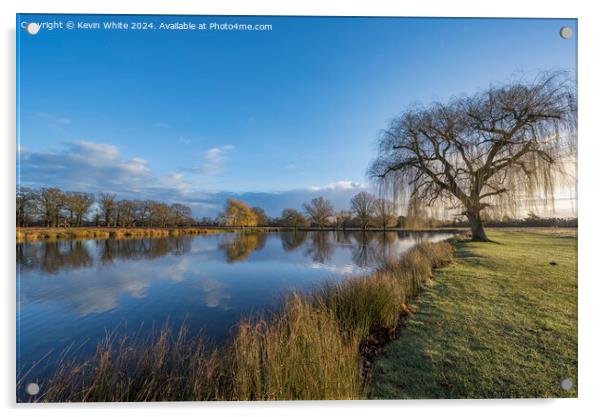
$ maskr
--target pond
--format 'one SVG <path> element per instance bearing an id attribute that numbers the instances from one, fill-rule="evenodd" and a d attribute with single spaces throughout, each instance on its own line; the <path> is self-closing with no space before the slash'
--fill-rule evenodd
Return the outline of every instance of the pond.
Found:
<path id="1" fill-rule="evenodd" d="M 18 371 L 27 369 L 46 354 L 56 355 L 70 345 L 79 354 L 90 353 L 98 340 L 110 332 L 120 332 L 134 329 L 139 335 L 154 331 L 167 323 L 178 327 L 185 322 L 192 334 L 200 331 L 214 343 L 221 343 L 231 334 L 240 318 L 274 308 L 288 290 L 306 291 L 322 281 L 369 273 L 388 259 L 397 258 L 422 239 L 442 240 L 452 236 L 446 233 L 358 232 L 328 231 L 273 233 L 236 233 L 140 239 L 79 240 L 48 242 L 32 242 L 17 244 L 17 264 L 18 280 L 17 341 Z"/>

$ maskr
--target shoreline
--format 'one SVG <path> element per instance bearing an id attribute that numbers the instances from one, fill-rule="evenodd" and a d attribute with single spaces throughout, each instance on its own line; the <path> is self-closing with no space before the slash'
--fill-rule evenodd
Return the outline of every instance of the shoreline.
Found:
<path id="1" fill-rule="evenodd" d="M 16 227 L 16 243 L 40 241 L 73 240 L 98 239 L 110 239 L 162 237 L 186 235 L 202 235 L 224 233 L 261 233 L 291 231 L 305 232 L 316 231 L 365 232 L 394 232 L 417 233 L 462 233 L 467 229 L 457 228 L 441 228 L 425 229 L 379 228 L 321 228 L 307 227 L 299 228 L 263 226 L 241 227 L 168 227 L 164 228 L 156 227 L 134 227 L 130 228 L 120 227 L 85 227 Z"/>

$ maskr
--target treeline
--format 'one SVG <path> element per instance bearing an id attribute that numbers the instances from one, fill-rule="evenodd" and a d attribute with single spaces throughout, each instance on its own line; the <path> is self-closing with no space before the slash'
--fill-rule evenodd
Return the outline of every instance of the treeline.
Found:
<path id="1" fill-rule="evenodd" d="M 55 187 L 37 189 L 19 187 L 16 194 L 16 225 L 20 227 L 33 226 L 56 227 L 79 227 L 83 226 L 110 227 L 164 227 L 199 226 L 254 227 L 258 226 L 300 228 L 308 227 L 345 229 L 350 228 L 427 228 L 440 226 L 441 222 L 431 219 L 414 216 L 410 218 L 398 215 L 395 204 L 390 200 L 376 197 L 368 192 L 360 192 L 351 199 L 349 209 L 337 211 L 331 202 L 323 197 L 317 197 L 303 205 L 302 211 L 292 208 L 285 208 L 279 217 L 269 217 L 262 207 L 251 207 L 243 201 L 232 199 L 227 200 L 224 212 L 214 218 L 206 217 L 195 219 L 189 206 L 178 203 L 169 205 L 162 202 L 151 200 L 139 200 L 117 199 L 115 194 L 107 193 L 94 194 L 82 192 L 64 191 Z"/>
<path id="2" fill-rule="evenodd" d="M 508 217 L 507 216 L 501 219 L 495 219 L 485 218 L 483 222 L 485 226 L 492 227 L 578 227 L 578 218 L 566 218 L 550 217 L 546 218 L 538 216 L 531 211 L 526 217 L 517 219 Z M 455 221 L 452 226 L 465 227 L 469 227 L 468 222 L 464 221 Z"/>
<path id="3" fill-rule="evenodd" d="M 324 228 L 360 228 L 365 229 L 370 227 L 379 228 L 404 227 L 407 222 L 405 217 L 397 215 L 397 211 L 394 203 L 388 199 L 378 198 L 367 192 L 361 192 L 352 198 L 349 210 L 336 210 L 331 202 L 323 197 L 317 197 L 303 205 L 303 212 L 293 208 L 285 208 L 279 217 L 269 217 L 261 207 L 251 207 L 242 201 L 231 199 L 227 202 L 225 211 L 216 218 L 204 217 L 198 221 L 201 225 L 210 226 L 263 226 L 297 228 L 311 227 Z"/>
<path id="4" fill-rule="evenodd" d="M 16 194 L 16 225 L 21 227 L 30 226 L 59 227 L 101 226 L 108 227 L 150 227 L 191 226 L 197 224 L 188 206 L 177 203 L 169 205 L 162 202 L 151 200 L 139 200 L 117 199 L 115 194 L 109 193 L 101 193 L 97 195 L 83 192 L 64 191 L 57 188 L 43 188 L 36 190 L 30 188 L 18 187 Z"/>
<path id="5" fill-rule="evenodd" d="M 395 228 L 418 229 L 451 226 L 458 227 L 469 226 L 466 221 L 458 220 L 451 222 L 436 219 L 414 213 L 408 216 L 400 216 L 395 204 L 390 200 L 377 197 L 367 192 L 360 192 L 351 199 L 348 210 L 336 210 L 331 202 L 323 197 L 317 197 L 302 206 L 302 210 L 286 207 L 278 217 L 269 217 L 263 208 L 250 206 L 243 201 L 232 199 L 227 200 L 224 212 L 215 217 L 193 218 L 191 207 L 178 203 L 169 205 L 155 200 L 139 200 L 117 199 L 115 194 L 107 193 L 94 194 L 61 190 L 57 188 L 42 188 L 38 190 L 18 187 L 16 197 L 16 226 L 73 227 L 87 226 L 106 227 L 188 227 L 192 226 L 227 227 L 274 227 L 301 228 L 314 227 L 319 228 L 358 229 L 376 228 L 380 229 Z M 508 227 L 577 227 L 577 218 L 541 218 L 532 213 L 523 219 L 504 218 L 500 220 L 485 218 L 484 222 L 487 226 Z"/>

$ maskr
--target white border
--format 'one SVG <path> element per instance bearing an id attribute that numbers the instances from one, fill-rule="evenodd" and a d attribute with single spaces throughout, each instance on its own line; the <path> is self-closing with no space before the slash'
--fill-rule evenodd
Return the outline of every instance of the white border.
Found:
<path id="1" fill-rule="evenodd" d="M 600 310 L 596 305 L 602 291 L 602 274 L 596 262 L 600 233 L 601 191 L 600 158 L 602 151 L 599 132 L 600 90 L 600 50 L 601 16 L 595 13 L 593 2 L 558 1 L 530 2 L 523 0 L 508 0 L 493 2 L 462 0 L 446 1 L 423 0 L 407 2 L 336 0 L 223 0 L 219 1 L 181 0 L 148 1 L 104 0 L 91 1 L 73 0 L 36 1 L 32 0 L 4 0 L 0 2 L 2 27 L 1 79 L 3 96 L 1 101 L 3 137 L 2 144 L 2 202 L 0 206 L 1 232 L 0 254 L 3 271 L 1 341 L 0 405 L 10 414 L 39 415 L 41 411 L 52 416 L 106 415 L 108 410 L 112 415 L 131 415 L 141 413 L 150 416 L 164 416 L 171 408 L 180 415 L 250 415 L 267 416 L 345 413 L 351 416 L 363 416 L 368 413 L 461 416 L 504 416 L 531 413 L 566 416 L 594 413 L 600 387 Z M 337 402 L 222 403 L 102 404 L 91 405 L 63 404 L 42 406 L 14 404 L 15 336 L 15 263 L 14 240 L 15 132 L 15 17 L 15 13 L 107 13 L 265 15 L 453 16 L 462 17 L 559 17 L 579 19 L 579 198 L 580 231 L 579 251 L 579 400 L 500 400 Z"/>

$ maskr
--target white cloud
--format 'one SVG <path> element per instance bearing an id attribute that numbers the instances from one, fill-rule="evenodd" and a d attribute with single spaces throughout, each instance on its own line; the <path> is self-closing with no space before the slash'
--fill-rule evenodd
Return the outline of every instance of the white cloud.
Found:
<path id="1" fill-rule="evenodd" d="M 294 170 L 298 167 L 294 164 L 289 164 L 285 167 L 290 170 Z"/>
<path id="2" fill-rule="evenodd" d="M 173 199 L 175 191 L 184 189 L 185 184 L 182 177 L 177 175 L 163 176 L 154 175 L 147 160 L 137 157 L 126 159 L 121 157 L 119 149 L 116 145 L 83 141 L 65 142 L 62 149 L 40 152 L 21 149 L 18 160 L 22 184 L 34 187 L 41 187 L 54 186 L 69 190 L 78 191 L 97 192 L 104 191 L 117 193 L 123 196 L 130 196 L 144 194 L 147 198 L 154 193 L 161 194 L 166 191 Z"/>
<path id="3" fill-rule="evenodd" d="M 349 190 L 362 188 L 366 187 L 363 184 L 356 182 L 344 180 L 340 181 L 321 186 L 312 186 L 308 189 L 312 191 L 335 190 Z"/>
<path id="4" fill-rule="evenodd" d="M 329 184 L 303 189 L 284 190 L 280 192 L 237 192 L 219 191 L 209 192 L 198 189 L 200 180 L 187 178 L 186 172 L 175 172 L 165 175 L 156 175 L 148 161 L 140 157 L 124 158 L 116 145 L 86 141 L 65 142 L 61 148 L 50 151 L 35 151 L 21 147 L 18 157 L 21 185 L 34 188 L 47 187 L 58 187 L 65 190 L 95 193 L 104 192 L 116 193 L 118 198 L 153 199 L 171 204 L 176 202 L 189 205 L 197 217 L 217 215 L 222 210 L 228 198 L 242 199 L 252 205 L 262 207 L 272 216 L 280 215 L 283 209 L 289 207 L 301 209 L 304 203 L 319 195 L 330 200 L 337 209 L 347 209 L 351 197 L 364 188 L 361 183 L 350 181 L 340 181 Z M 186 171 L 207 175 L 219 172 L 228 159 L 228 153 L 236 149 L 231 144 L 220 147 L 210 148 L 202 154 L 203 165 Z"/>
<path id="5" fill-rule="evenodd" d="M 228 153 L 236 148 L 232 145 L 226 145 L 219 147 L 214 147 L 209 149 L 203 153 L 202 158 L 204 162 L 201 166 L 193 170 L 193 171 L 204 174 L 210 175 L 214 175 L 220 172 L 224 164 L 228 159 Z"/>

